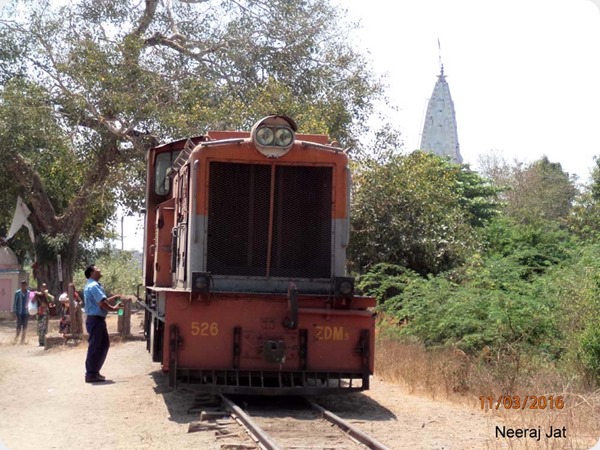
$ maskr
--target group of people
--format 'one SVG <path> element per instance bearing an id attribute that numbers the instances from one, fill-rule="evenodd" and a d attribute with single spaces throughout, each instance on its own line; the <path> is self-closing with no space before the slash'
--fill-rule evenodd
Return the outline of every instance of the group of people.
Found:
<path id="1" fill-rule="evenodd" d="M 90 265 L 85 270 L 86 283 L 83 294 L 86 311 L 86 329 L 88 333 L 88 350 L 85 363 L 85 383 L 105 382 L 105 378 L 100 371 L 106 359 L 110 345 L 109 335 L 106 323 L 107 311 L 117 311 L 123 308 L 123 304 L 118 302 L 120 295 L 115 295 L 108 297 L 99 281 L 102 276 L 101 270 L 95 265 Z M 39 345 L 44 347 L 48 326 L 49 307 L 55 305 L 55 298 L 48 291 L 46 284 L 42 284 L 40 291 L 29 291 L 27 281 L 23 280 L 20 289 L 15 292 L 13 309 L 16 314 L 17 324 L 15 342 L 20 338 L 21 343 L 25 343 L 27 327 L 30 316 L 37 316 Z M 63 294 L 58 298 L 62 305 L 62 316 L 59 326 L 60 332 L 64 335 L 70 331 L 70 316 L 68 296 Z M 75 291 L 75 306 L 80 307 L 81 300 Z"/>
<path id="2" fill-rule="evenodd" d="M 71 331 L 71 319 L 69 298 L 66 292 L 60 295 L 58 302 L 55 301 L 55 296 L 49 293 L 47 285 L 44 283 L 38 291 L 29 290 L 27 281 L 23 280 L 21 283 L 21 288 L 15 292 L 13 305 L 13 309 L 16 315 L 17 321 L 16 335 L 13 341 L 17 342 L 20 336 L 21 343 L 26 343 L 26 335 L 28 323 L 31 318 L 37 318 L 37 327 L 38 341 L 40 346 L 45 346 L 45 341 L 48 330 L 49 317 L 53 309 L 60 314 L 59 331 L 66 340 Z M 76 309 L 80 308 L 82 303 L 77 291 L 74 291 L 74 305 Z"/>
<path id="3" fill-rule="evenodd" d="M 40 346 L 45 346 L 45 341 L 48 329 L 48 324 L 50 308 L 56 306 L 54 296 L 48 292 L 48 288 L 45 282 L 38 291 L 29 290 L 27 281 L 23 280 L 21 283 L 21 288 L 15 292 L 13 304 L 13 311 L 15 312 L 17 321 L 16 334 L 14 341 L 16 342 L 20 339 L 20 343 L 25 343 L 28 324 L 30 317 L 37 317 L 37 327 L 38 341 Z"/>

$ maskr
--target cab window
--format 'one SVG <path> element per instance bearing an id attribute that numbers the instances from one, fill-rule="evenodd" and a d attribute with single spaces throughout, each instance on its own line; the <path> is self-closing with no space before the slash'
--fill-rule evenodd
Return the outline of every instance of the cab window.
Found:
<path id="1" fill-rule="evenodd" d="M 180 152 L 176 150 L 176 152 L 161 153 L 156 156 L 155 165 L 155 181 L 154 192 L 159 195 L 166 195 L 170 193 L 171 185 L 171 179 L 169 176 L 169 171 Z"/>

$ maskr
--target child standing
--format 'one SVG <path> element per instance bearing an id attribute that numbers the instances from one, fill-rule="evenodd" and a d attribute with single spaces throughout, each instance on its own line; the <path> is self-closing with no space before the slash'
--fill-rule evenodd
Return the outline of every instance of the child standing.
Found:
<path id="1" fill-rule="evenodd" d="M 49 305 L 46 296 L 41 292 L 36 292 L 36 298 L 38 302 L 39 306 L 38 311 L 38 334 L 39 346 L 45 346 L 45 342 L 46 336 L 48 330 L 49 310 Z"/>

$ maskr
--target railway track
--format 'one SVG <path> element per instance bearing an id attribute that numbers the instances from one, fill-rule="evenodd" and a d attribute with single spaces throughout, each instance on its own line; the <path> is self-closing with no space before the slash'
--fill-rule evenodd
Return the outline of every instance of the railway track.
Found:
<path id="1" fill-rule="evenodd" d="M 227 450 L 258 448 L 266 450 L 300 449 L 339 450 L 368 449 L 379 450 L 389 450 L 386 446 L 353 425 L 319 405 L 304 398 L 272 399 L 254 399 L 246 401 L 221 395 L 221 406 L 236 423 L 240 425 L 249 437 L 240 441 L 240 432 L 236 433 L 226 428 L 222 413 L 215 415 L 222 417 L 214 425 L 201 427 L 205 429 L 214 429 L 219 437 L 235 436 L 238 441 L 234 442 L 229 439 L 221 439 L 221 448 Z M 205 417 L 210 419 L 211 415 L 204 412 Z"/>

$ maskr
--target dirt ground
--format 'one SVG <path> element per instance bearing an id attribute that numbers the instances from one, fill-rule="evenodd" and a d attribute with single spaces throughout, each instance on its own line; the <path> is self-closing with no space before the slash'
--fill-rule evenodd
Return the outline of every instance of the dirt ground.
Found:
<path id="1" fill-rule="evenodd" d="M 0 321 L 0 449 L 83 449 L 219 449 L 220 445 L 212 431 L 187 433 L 189 424 L 198 420 L 198 414 L 188 414 L 188 409 L 193 406 L 193 395 L 187 391 L 170 391 L 157 363 L 152 363 L 145 349 L 145 342 L 138 340 L 112 343 L 103 373 L 111 381 L 101 384 L 85 384 L 84 379 L 84 363 L 87 347 L 85 342 L 60 344 L 47 349 L 38 346 L 34 328 L 31 323 L 26 344 L 13 344 L 15 321 Z M 383 383 L 374 376 L 371 391 L 333 399 L 327 397 L 325 405 L 376 438 L 391 449 L 469 449 L 506 448 L 494 437 L 496 421 L 481 410 L 408 395 L 401 386 Z M 50 320 L 50 336 L 58 340 L 58 320 Z M 139 332 L 141 315 L 132 317 L 133 335 Z M 109 316 L 109 331 L 116 332 L 116 316 Z M 304 448 L 321 448 L 317 442 Z"/>

